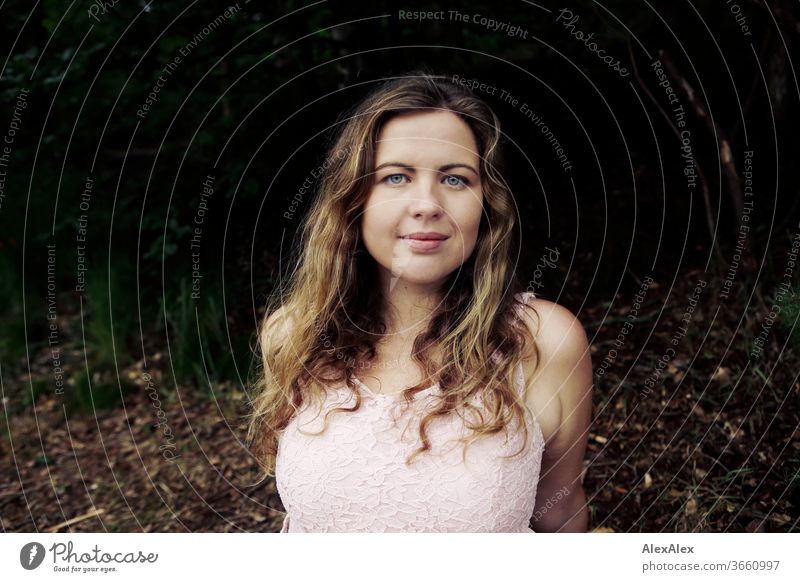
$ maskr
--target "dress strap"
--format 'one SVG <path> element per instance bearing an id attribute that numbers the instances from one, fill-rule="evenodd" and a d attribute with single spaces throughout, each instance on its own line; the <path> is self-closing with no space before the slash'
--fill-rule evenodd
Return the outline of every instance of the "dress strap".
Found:
<path id="1" fill-rule="evenodd" d="M 515 296 L 518 300 L 525 304 L 527 304 L 529 300 L 536 297 L 535 293 L 531 291 L 527 291 L 520 293 Z M 522 307 L 518 305 L 515 305 L 517 315 L 520 316 L 522 311 Z"/>

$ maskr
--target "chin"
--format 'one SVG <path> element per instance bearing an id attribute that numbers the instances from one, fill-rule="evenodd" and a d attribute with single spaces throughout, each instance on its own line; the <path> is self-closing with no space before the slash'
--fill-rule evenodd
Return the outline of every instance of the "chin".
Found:
<path id="1" fill-rule="evenodd" d="M 414 276 L 397 275 L 390 274 L 390 278 L 394 281 L 394 285 L 405 284 L 419 286 L 434 286 L 443 284 L 452 272 L 453 271 L 441 272 L 434 274 L 427 275 L 429 274 L 422 275 L 416 272 Z"/>

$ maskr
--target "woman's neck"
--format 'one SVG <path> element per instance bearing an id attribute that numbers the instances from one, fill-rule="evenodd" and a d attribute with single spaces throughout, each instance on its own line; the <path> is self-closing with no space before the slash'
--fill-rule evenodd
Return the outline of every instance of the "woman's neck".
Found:
<path id="1" fill-rule="evenodd" d="M 427 327 L 432 313 L 440 300 L 440 294 L 430 286 L 422 286 L 407 283 L 398 279 L 395 284 L 384 289 L 384 303 L 387 339 L 394 343 L 413 343 L 414 338 Z"/>

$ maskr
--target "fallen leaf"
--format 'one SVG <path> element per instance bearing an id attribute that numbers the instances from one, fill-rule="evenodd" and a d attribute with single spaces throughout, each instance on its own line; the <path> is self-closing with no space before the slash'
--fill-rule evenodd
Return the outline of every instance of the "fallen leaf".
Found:
<path id="1" fill-rule="evenodd" d="M 764 533 L 765 531 L 764 524 L 763 520 L 754 519 L 747 524 L 744 530 L 749 533 Z"/>
<path id="2" fill-rule="evenodd" d="M 730 377 L 730 369 L 726 367 L 718 367 L 713 376 L 712 375 L 712 379 L 720 382 L 725 382 L 729 381 Z"/>
<path id="3" fill-rule="evenodd" d="M 791 517 L 787 515 L 783 514 L 776 514 L 771 514 L 770 519 L 779 525 L 785 525 L 791 521 Z"/>

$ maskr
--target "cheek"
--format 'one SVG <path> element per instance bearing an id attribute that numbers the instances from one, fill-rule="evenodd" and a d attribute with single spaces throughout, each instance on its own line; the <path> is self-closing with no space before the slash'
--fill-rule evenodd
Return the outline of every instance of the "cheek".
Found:
<path id="1" fill-rule="evenodd" d="M 456 210 L 456 214 L 454 214 L 455 226 L 459 232 L 458 249 L 458 254 L 463 254 L 464 259 L 470 256 L 474 250 L 477 242 L 482 215 L 482 204 L 478 201 L 472 201 L 467 207 L 462 206 Z"/>
<path id="2" fill-rule="evenodd" d="M 364 208 L 360 224 L 362 237 L 366 243 L 372 245 L 381 244 L 387 234 L 393 232 L 394 228 L 391 222 L 391 215 L 386 203 L 380 204 L 371 203 L 368 201 Z"/>
<path id="3" fill-rule="evenodd" d="M 460 219 L 461 228 L 464 232 L 465 240 L 474 241 L 477 236 L 483 213 L 483 198 L 471 200 L 469 206 L 465 208 Z"/>

